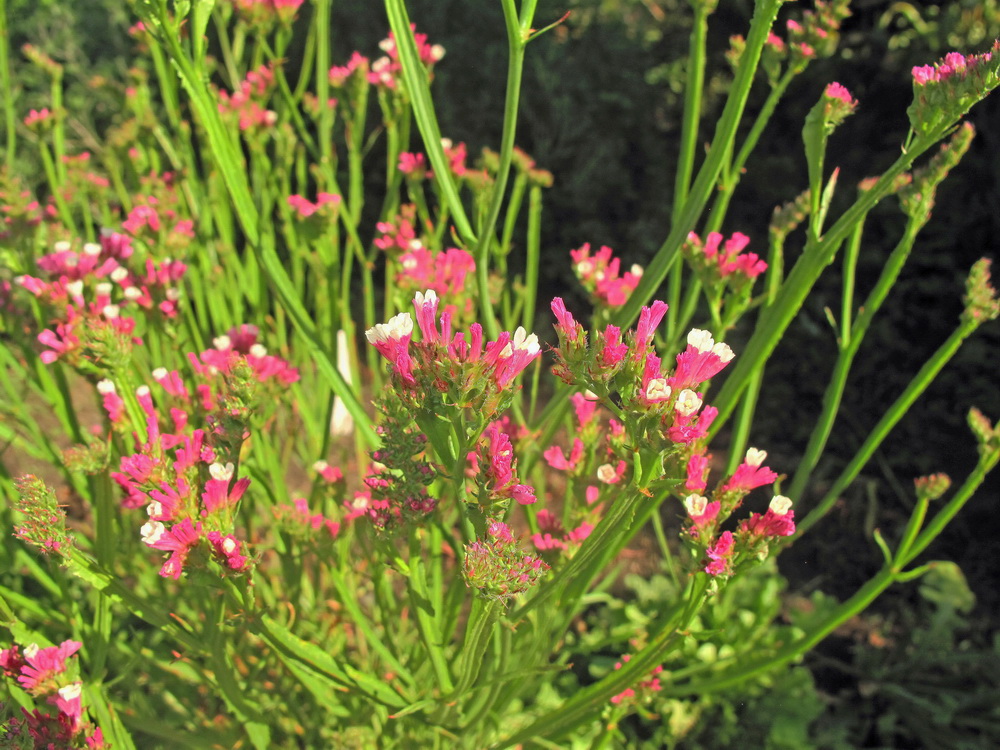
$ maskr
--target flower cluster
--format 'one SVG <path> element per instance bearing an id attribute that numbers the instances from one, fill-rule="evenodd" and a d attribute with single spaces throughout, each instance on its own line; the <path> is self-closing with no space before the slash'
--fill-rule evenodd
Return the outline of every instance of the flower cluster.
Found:
<path id="1" fill-rule="evenodd" d="M 432 171 L 428 169 L 426 157 L 421 153 L 404 152 L 399 155 L 398 170 L 412 180 L 431 179 L 435 176 Z M 450 138 L 442 138 L 441 142 L 443 150 L 448 161 L 448 166 L 451 174 L 457 178 L 465 177 L 468 173 L 467 158 L 467 148 L 465 142 L 459 142 L 456 146 Z"/>
<path id="2" fill-rule="evenodd" d="M 692 446 L 704 438 L 717 413 L 714 407 L 705 406 L 699 392 L 695 389 L 726 366 L 734 356 L 728 346 L 716 343 L 706 332 L 695 329 L 689 335 L 687 349 L 678 355 L 673 373 L 662 372 L 660 359 L 652 347 L 653 333 L 666 313 L 667 305 L 660 301 L 642 309 L 635 331 L 623 335 L 616 326 L 608 325 L 604 332 L 598 332 L 593 346 L 588 345 L 586 334 L 566 308 L 561 298 L 555 298 L 552 303 L 560 345 L 556 352 L 557 363 L 554 372 L 562 379 L 590 390 L 604 400 L 616 393 L 622 412 L 635 414 L 636 420 L 631 423 L 633 445 L 637 447 L 651 439 L 660 444 L 666 439 L 673 444 Z"/>
<path id="3" fill-rule="evenodd" d="M 287 203 L 296 213 L 300 219 L 306 219 L 321 210 L 325 206 L 337 207 L 341 202 L 341 196 L 333 193 L 323 192 L 318 192 L 316 202 L 310 201 L 304 197 L 296 194 L 290 195 L 287 199 Z"/>
<path id="4" fill-rule="evenodd" d="M 18 495 L 16 506 L 21 518 L 14 528 L 14 536 L 48 554 L 68 555 L 72 544 L 66 525 L 66 512 L 60 507 L 52 490 L 45 485 L 43 481 L 32 475 L 19 477 L 15 484 Z"/>
<path id="5" fill-rule="evenodd" d="M 613 307 L 624 305 L 631 293 L 637 286 L 642 275 L 642 268 L 634 264 L 630 270 L 620 275 L 621 260 L 612 256 L 612 249 L 603 245 L 596 254 L 591 255 L 590 243 L 586 243 L 579 248 L 570 251 L 574 273 L 593 298 L 595 303 Z"/>
<path id="6" fill-rule="evenodd" d="M 42 647 L 33 643 L 22 650 L 16 645 L 0 650 L 0 667 L 6 677 L 15 681 L 18 687 L 34 698 L 45 698 L 47 703 L 56 707 L 57 714 L 44 714 L 37 710 L 30 711 L 22 709 L 22 719 L 10 721 L 4 729 L 8 741 L 21 736 L 24 731 L 33 741 L 32 747 L 87 748 L 105 748 L 101 730 L 83 722 L 82 683 L 78 676 L 79 670 L 75 655 L 83 644 L 68 639 L 58 646 Z"/>
<path id="7" fill-rule="evenodd" d="M 400 269 L 396 276 L 396 284 L 401 294 L 412 294 L 419 290 L 431 290 L 441 298 L 465 300 L 460 307 L 453 303 L 446 304 L 443 311 L 452 315 L 452 324 L 464 324 L 475 311 L 473 297 L 467 293 L 466 283 L 475 273 L 476 265 L 472 253 L 452 247 L 439 252 L 433 252 L 422 246 L 412 248 L 400 256 Z"/>
<path id="8" fill-rule="evenodd" d="M 0 240 L 9 241 L 15 240 L 27 235 L 33 235 L 33 230 L 43 220 L 43 209 L 30 190 L 24 188 L 22 183 L 18 178 L 9 176 L 4 169 L 0 174 Z"/>
<path id="9" fill-rule="evenodd" d="M 383 416 L 377 431 L 382 441 L 381 447 L 372 453 L 373 462 L 370 473 L 364 480 L 369 492 L 356 496 L 353 508 L 357 515 L 365 514 L 378 531 L 389 532 L 409 524 L 418 524 L 437 509 L 438 500 L 429 494 L 428 487 L 439 477 L 439 471 L 425 456 L 427 437 L 413 425 L 407 407 L 388 393 L 377 404 Z M 347 520 L 352 520 L 355 514 L 349 512 Z"/>
<path id="10" fill-rule="evenodd" d="M 328 72 L 329 81 L 331 85 L 338 88 L 343 87 L 356 71 L 362 72 L 367 80 L 369 68 L 369 60 L 358 51 L 354 51 L 346 64 L 342 66 L 332 66 Z"/>
<path id="11" fill-rule="evenodd" d="M 800 20 L 790 19 L 785 23 L 786 39 L 774 32 L 770 32 L 762 55 L 761 64 L 772 83 L 777 81 L 780 77 L 783 64 L 787 62 L 794 70 L 801 71 L 812 59 L 828 57 L 834 53 L 838 43 L 840 25 L 850 15 L 849 0 L 816 1 L 813 10 L 804 10 Z"/>
<path id="12" fill-rule="evenodd" d="M 380 42 L 379 46 L 385 55 L 373 61 L 368 74 L 368 81 L 374 85 L 390 90 L 397 90 L 402 80 L 402 65 L 399 59 L 398 51 L 394 34 L 390 32 L 387 38 Z M 420 60 L 430 74 L 435 63 L 441 60 L 445 54 L 444 48 L 439 44 L 432 45 L 428 43 L 426 34 L 416 32 L 414 36 Z M 411 23 L 411 29 L 415 32 L 416 26 Z"/>
<path id="13" fill-rule="evenodd" d="M 465 554 L 463 558 L 463 574 L 468 586 L 479 590 L 482 596 L 503 602 L 526 591 L 536 583 L 549 567 L 545 562 L 522 551 L 508 526 L 500 521 L 489 525 L 483 538 L 465 546 Z"/>
<path id="14" fill-rule="evenodd" d="M 293 21 L 296 13 L 304 0 L 231 0 L 233 5 L 244 19 L 252 25 L 266 29 L 271 27 L 276 21 L 287 26 Z"/>
<path id="15" fill-rule="evenodd" d="M 779 537 L 791 536 L 795 531 L 794 515 L 789 497 L 774 495 L 765 514 L 751 513 L 749 517 L 741 521 L 735 534 L 729 530 L 716 534 L 718 527 L 740 503 L 748 490 L 728 488 L 726 483 L 716 490 L 715 499 L 710 503 L 706 497 L 694 493 L 685 498 L 684 505 L 692 525 L 686 531 L 705 552 L 704 571 L 714 577 L 731 575 L 740 562 L 761 559 L 766 556 L 769 542 Z M 771 484 L 776 477 L 769 469 L 757 467 L 753 477 L 746 477 L 743 486 L 751 488 Z"/>
<path id="16" fill-rule="evenodd" d="M 276 113 L 264 107 L 274 86 L 274 71 L 270 65 L 264 64 L 249 72 L 241 83 L 239 89 L 230 94 L 224 91 L 219 90 L 219 112 L 235 120 L 242 131 L 265 130 L 274 125 L 277 120 Z"/>
<path id="17" fill-rule="evenodd" d="M 401 207 L 398 215 L 391 221 L 384 221 L 376 223 L 376 228 L 380 235 L 372 242 L 376 247 L 386 252 L 404 252 L 424 248 L 423 242 L 419 239 L 416 228 L 418 223 L 416 215 L 417 207 L 413 204 L 406 204 Z"/>
<path id="18" fill-rule="evenodd" d="M 682 251 L 695 272 L 705 285 L 718 286 L 720 282 L 724 283 L 738 291 L 760 275 L 767 269 L 767 264 L 755 253 L 747 253 L 743 252 L 750 243 L 750 237 L 737 231 L 727 239 L 718 232 L 709 233 L 703 242 L 697 233 L 691 232 L 683 246 Z"/>
<path id="19" fill-rule="evenodd" d="M 948 53 L 944 58 L 933 65 L 915 66 L 912 70 L 914 99 L 907 111 L 912 129 L 920 134 L 926 134 L 952 124 L 1000 83 L 1000 40 L 996 40 L 990 52 L 965 56 L 957 52 Z"/>
<path id="20" fill-rule="evenodd" d="M 16 281 L 44 305 L 52 326 L 38 334 L 38 341 L 46 348 L 40 356 L 47 364 L 64 357 L 74 366 L 104 372 L 120 367 L 127 361 L 132 345 L 141 342 L 133 335 L 137 320 L 121 313 L 135 307 L 147 311 L 155 310 L 168 319 L 177 315 L 178 283 L 187 271 L 184 263 L 168 259 L 158 264 L 147 258 L 144 265 L 136 262 L 130 240 L 124 235 L 105 233 L 99 243 L 87 243 L 79 250 L 74 250 L 69 242 L 57 242 L 53 252 L 37 260 L 40 276 L 23 275 Z"/>
<path id="21" fill-rule="evenodd" d="M 200 566 L 206 554 L 215 559 L 225 571 L 242 575 L 252 567 L 243 543 L 232 534 L 237 510 L 251 480 L 235 476 L 242 446 L 249 434 L 249 421 L 259 402 L 258 387 L 284 386 L 298 379 L 297 371 L 280 358 L 269 354 L 257 341 L 257 328 L 243 325 L 216 339 L 214 348 L 189 357 L 197 380 L 191 387 L 176 370 L 156 369 L 152 376 L 162 391 L 164 406 L 157 410 L 149 386 L 140 386 L 134 395 L 145 422 L 145 435 L 136 453 L 121 458 L 120 469 L 111 476 L 125 492 L 124 507 L 145 507 L 150 520 L 141 528 L 142 539 L 149 547 L 171 553 L 159 572 L 162 576 L 178 579 L 194 554 Z M 124 430 L 124 402 L 111 381 L 103 381 L 97 385 L 110 419 Z M 191 429 L 192 421 L 201 421 L 207 428 Z M 169 415 L 169 425 L 160 416 L 165 409 Z"/>
<path id="22" fill-rule="evenodd" d="M 536 515 L 539 531 L 532 535 L 532 542 L 537 550 L 542 552 L 563 551 L 569 550 L 578 546 L 588 537 L 595 527 L 595 524 L 587 521 L 582 521 L 574 528 L 567 531 L 557 516 L 551 511 L 547 509 L 540 509 Z"/>
<path id="23" fill-rule="evenodd" d="M 662 687 L 658 676 L 664 671 L 663 665 L 659 665 L 653 669 L 647 678 L 621 692 L 610 699 L 613 706 L 629 702 L 636 702 L 646 699 L 653 693 L 660 691 Z M 619 670 L 623 668 L 624 664 L 631 660 L 631 656 L 627 654 L 615 664 L 614 669 Z"/>
<path id="24" fill-rule="evenodd" d="M 290 505 L 286 504 L 278 505 L 274 510 L 275 517 L 281 523 L 282 527 L 294 533 L 310 533 L 325 530 L 329 538 L 336 538 L 340 531 L 340 522 L 327 518 L 321 513 L 310 512 L 308 499 L 304 498 L 295 498 Z"/>
<path id="25" fill-rule="evenodd" d="M 465 332 L 452 333 L 452 314 L 446 309 L 440 316 L 440 331 L 438 327 L 439 298 L 432 289 L 425 293 L 417 292 L 413 302 L 416 317 L 422 338 L 411 346 L 413 320 L 409 313 L 400 313 L 384 324 L 378 324 L 366 332 L 367 340 L 392 364 L 394 381 L 403 392 L 411 393 L 423 409 L 429 405 L 423 401 L 431 394 L 448 394 L 450 403 L 473 408 L 486 420 L 491 420 L 508 406 L 513 380 L 541 354 L 537 337 L 520 327 L 513 333 L 501 332 L 495 340 L 486 342 L 481 325 L 472 323 L 467 339 Z"/>
<path id="26" fill-rule="evenodd" d="M 486 429 L 478 453 L 471 454 L 478 469 L 479 483 L 478 497 L 480 506 L 487 509 L 513 499 L 520 505 L 534 504 L 536 500 L 533 487 L 519 482 L 516 472 L 516 461 L 510 437 L 501 428 L 499 422 L 493 421 Z"/>

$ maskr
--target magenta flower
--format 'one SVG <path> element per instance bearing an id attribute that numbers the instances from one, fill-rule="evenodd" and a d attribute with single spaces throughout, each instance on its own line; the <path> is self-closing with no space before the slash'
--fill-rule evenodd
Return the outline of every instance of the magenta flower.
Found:
<path id="1" fill-rule="evenodd" d="M 685 488 L 693 492 L 703 492 L 708 484 L 706 479 L 709 468 L 709 457 L 704 454 L 697 454 L 691 456 L 688 460 L 686 468 L 687 480 L 686 478 Z"/>
<path id="2" fill-rule="evenodd" d="M 721 508 L 721 501 L 708 502 L 707 498 L 696 493 L 692 493 L 683 500 L 685 508 L 694 525 L 688 531 L 693 536 L 697 536 L 700 531 L 714 522 L 718 516 Z"/>
<path id="3" fill-rule="evenodd" d="M 412 336 L 413 323 L 409 313 L 399 313 L 384 324 L 377 324 L 366 332 L 366 338 L 394 367 L 396 373 L 406 384 L 414 384 L 415 380 L 412 373 L 413 363 L 409 353 L 409 343 Z"/>
<path id="4" fill-rule="evenodd" d="M 733 359 L 734 354 L 728 345 L 721 342 L 716 343 L 708 331 L 693 329 L 688 335 L 687 340 L 688 344 L 685 350 L 677 355 L 675 372 L 666 382 L 673 388 L 679 390 L 695 387 L 715 376 Z"/>
<path id="5" fill-rule="evenodd" d="M 731 531 L 726 531 L 721 534 L 716 543 L 706 550 L 706 555 L 710 561 L 703 570 L 714 577 L 731 572 L 731 564 L 735 540 Z"/>
<path id="6" fill-rule="evenodd" d="M 549 465 L 554 469 L 570 471 L 576 468 L 583 456 L 585 451 L 585 446 L 582 440 L 575 438 L 568 459 L 561 448 L 557 446 L 552 446 L 543 452 L 543 456 Z"/>
<path id="7" fill-rule="evenodd" d="M 651 306 L 642 307 L 635 331 L 633 346 L 633 359 L 639 361 L 644 356 L 652 341 L 656 329 L 667 312 L 668 305 L 664 302 L 658 300 L 653 302 Z"/>
<path id="8" fill-rule="evenodd" d="M 34 644 L 25 648 L 23 654 L 24 665 L 20 668 L 21 674 L 17 679 L 22 688 L 34 695 L 42 694 L 52 691 L 51 679 L 66 672 L 67 666 L 67 660 L 72 656 L 82 647 L 82 643 L 68 640 L 56 647 L 40 648 Z"/>
<path id="9" fill-rule="evenodd" d="M 740 465 L 732 476 L 722 487 L 722 491 L 748 492 L 753 489 L 773 483 L 777 479 L 778 475 L 770 469 L 761 465 L 768 454 L 764 451 L 749 447 L 746 453 L 745 460 Z"/>
<path id="10" fill-rule="evenodd" d="M 791 509 L 791 500 L 785 496 L 777 495 L 771 500 L 767 512 L 762 515 L 753 512 L 750 518 L 740 523 L 740 531 L 755 539 L 760 539 L 769 537 L 790 536 L 795 533 L 794 513 Z"/>

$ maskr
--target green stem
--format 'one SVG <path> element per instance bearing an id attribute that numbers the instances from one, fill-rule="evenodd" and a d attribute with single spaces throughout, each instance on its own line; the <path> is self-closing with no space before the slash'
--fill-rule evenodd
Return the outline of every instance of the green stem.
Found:
<path id="1" fill-rule="evenodd" d="M 958 350 L 962 343 L 978 327 L 975 322 L 963 321 L 960 325 L 924 365 L 870 433 L 867 439 L 818 505 L 798 525 L 793 540 L 805 533 L 829 512 L 843 491 L 857 476 L 888 434 Z"/>
<path id="2" fill-rule="evenodd" d="M 459 236 L 466 245 L 473 247 L 477 244 L 476 236 L 468 219 L 441 143 L 441 134 L 429 88 L 429 83 L 426 70 L 420 61 L 404 0 L 385 0 L 387 15 L 396 43 L 405 82 L 416 120 L 424 142 L 424 147 L 441 190 L 443 200 L 447 205 L 454 219 Z"/>
<path id="3" fill-rule="evenodd" d="M 641 280 L 625 304 L 617 311 L 611 322 L 623 328 L 631 324 L 638 316 L 641 307 L 652 298 L 669 272 L 686 237 L 693 229 L 716 185 L 718 177 L 729 154 L 743 114 L 762 51 L 782 0 L 761 0 L 756 6 L 746 44 L 729 96 L 715 132 L 710 149 L 679 215 L 674 216 L 670 233 L 645 270 Z"/>
<path id="4" fill-rule="evenodd" d="M 7 5 L 6 0 L 0 0 L 0 86 L 3 90 L 4 108 L 4 118 L 6 133 L 6 140 L 5 165 L 9 171 L 15 162 L 17 140 L 16 135 L 16 116 L 14 104 L 14 90 L 11 84 L 9 52 L 9 34 L 7 20 Z"/>
<path id="5" fill-rule="evenodd" d="M 909 255 L 920 227 L 916 221 L 910 220 L 903 236 L 890 256 L 875 286 L 867 298 L 860 313 L 849 330 L 841 334 L 840 351 L 831 378 L 824 393 L 821 413 L 812 432 L 804 455 L 797 468 L 788 495 L 795 500 L 800 499 L 826 445 L 834 425 L 851 366 L 872 320 L 895 283 Z M 859 240 L 863 223 L 859 222 L 853 238 Z M 845 319 L 850 319 L 850 312 L 844 312 Z"/>
<path id="6" fill-rule="evenodd" d="M 907 549 L 900 548 L 892 564 L 887 564 L 853 596 L 839 607 L 822 623 L 815 627 L 804 636 L 771 654 L 756 659 L 744 660 L 733 669 L 725 670 L 715 676 L 681 685 L 667 685 L 663 691 L 667 696 L 703 695 L 734 686 L 794 661 L 810 650 L 844 623 L 860 614 L 886 589 L 895 582 L 906 578 L 905 567 L 917 557 L 934 540 L 961 509 L 995 466 L 1000 455 L 994 454 L 983 457 L 955 495 Z"/>
<path id="7" fill-rule="evenodd" d="M 712 404 L 720 411 L 709 433 L 714 435 L 723 426 L 734 408 L 751 375 L 768 359 L 824 269 L 834 258 L 838 249 L 857 224 L 879 201 L 889 193 L 896 178 L 908 168 L 916 158 L 932 146 L 944 133 L 935 133 L 917 139 L 882 176 L 872 189 L 862 194 L 825 235 L 816 242 L 807 242 L 805 250 L 791 271 L 772 305 L 761 314 L 754 333 Z"/>
<path id="8" fill-rule="evenodd" d="M 710 579 L 705 573 L 698 573 L 689 583 L 684 607 L 665 620 L 659 631 L 652 635 L 647 646 L 625 663 L 621 669 L 615 670 L 599 681 L 579 691 L 555 710 L 551 710 L 528 727 L 501 741 L 496 747 L 504 748 L 540 737 L 558 737 L 563 733 L 581 725 L 600 713 L 611 698 L 640 680 L 661 664 L 665 656 L 679 645 L 687 635 L 686 630 L 703 604 Z"/>

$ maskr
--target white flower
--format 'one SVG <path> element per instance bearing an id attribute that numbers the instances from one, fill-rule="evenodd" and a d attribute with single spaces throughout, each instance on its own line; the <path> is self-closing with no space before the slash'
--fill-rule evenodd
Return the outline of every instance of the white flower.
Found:
<path id="1" fill-rule="evenodd" d="M 712 347 L 712 351 L 722 362 L 727 363 L 733 359 L 735 355 L 732 349 L 726 343 L 719 342 Z"/>
<path id="2" fill-rule="evenodd" d="M 789 511 L 791 509 L 792 503 L 791 499 L 782 495 L 775 495 L 770 502 L 769 509 L 770 510 L 777 515 L 786 515 Z"/>
<path id="3" fill-rule="evenodd" d="M 514 333 L 512 343 L 514 349 L 527 351 L 532 357 L 540 351 L 540 347 L 536 334 L 528 334 L 523 327 L 519 326 Z"/>
<path id="4" fill-rule="evenodd" d="M 709 331 L 700 329 L 692 329 L 687 336 L 687 343 L 691 346 L 695 347 L 699 352 L 704 353 L 712 350 L 715 342 Z"/>
<path id="5" fill-rule="evenodd" d="M 98 256 L 102 251 L 102 245 L 95 243 L 85 243 L 83 246 L 83 253 L 89 256 Z"/>
<path id="6" fill-rule="evenodd" d="M 230 337 L 226 335 L 221 335 L 213 339 L 213 346 L 220 351 L 225 351 L 230 349 L 232 345 Z"/>
<path id="7" fill-rule="evenodd" d="M 158 521 L 151 521 L 143 525 L 140 530 L 142 542 L 150 546 L 154 544 L 162 537 L 165 532 L 165 528 L 164 524 Z"/>
<path id="8" fill-rule="evenodd" d="M 676 412 L 685 417 L 690 416 L 699 410 L 703 403 L 702 399 L 693 391 L 689 389 L 684 389 L 679 393 L 675 407 Z"/>
<path id="9" fill-rule="evenodd" d="M 606 463 L 597 468 L 597 479 L 603 483 L 608 484 L 616 483 L 617 477 L 617 473 L 614 466 L 609 463 Z"/>
<path id="10" fill-rule="evenodd" d="M 57 691 L 59 695 L 63 700 L 70 701 L 74 700 L 80 697 L 82 690 L 82 682 L 75 682 L 61 688 Z"/>
<path id="11" fill-rule="evenodd" d="M 391 338 L 398 341 L 411 334 L 413 329 L 413 324 L 412 319 L 409 313 L 404 312 L 396 315 L 390 319 L 387 323 L 381 324 L 376 324 L 373 328 L 366 330 L 366 337 L 370 344 L 375 344 L 387 341 Z"/>
<path id="12" fill-rule="evenodd" d="M 254 357 L 259 359 L 265 357 L 268 353 L 266 347 L 260 344 L 253 344 L 249 350 L 249 354 Z"/>
<path id="13" fill-rule="evenodd" d="M 209 467 L 209 472 L 212 478 L 216 480 L 224 480 L 228 481 L 232 478 L 234 471 L 234 464 L 231 462 L 227 462 L 224 466 L 218 462 L 214 462 Z"/>
<path id="14" fill-rule="evenodd" d="M 767 456 L 768 452 L 751 447 L 746 451 L 745 458 L 745 463 L 750 466 L 757 467 L 762 465 Z"/>
<path id="15" fill-rule="evenodd" d="M 118 305 L 110 304 L 103 307 L 102 313 L 106 319 L 110 320 L 117 319 L 120 315 L 120 308 Z"/>
<path id="16" fill-rule="evenodd" d="M 431 305 L 437 302 L 438 298 L 436 292 L 431 289 L 424 292 L 417 291 L 413 302 L 415 307 L 422 307 L 426 305 Z"/>
<path id="17" fill-rule="evenodd" d="M 104 395 L 112 394 L 116 393 L 116 388 L 114 383 L 109 379 L 101 379 L 96 385 L 98 392 Z"/>
<path id="18" fill-rule="evenodd" d="M 152 376 L 155 380 L 159 382 L 163 380 L 168 377 L 168 372 L 165 367 L 160 367 L 152 370 Z"/>
<path id="19" fill-rule="evenodd" d="M 666 401 L 671 395 L 672 391 L 671 387 L 667 384 L 665 378 L 660 377 L 651 379 L 647 385 L 645 394 L 645 398 L 649 401 L 653 402 Z"/>
<path id="20" fill-rule="evenodd" d="M 82 280 L 74 280 L 66 283 L 66 289 L 69 294 L 75 297 L 78 297 L 82 295 L 84 284 Z"/>
<path id="21" fill-rule="evenodd" d="M 696 493 L 692 493 L 685 498 L 683 502 L 686 510 L 691 517 L 695 517 L 703 515 L 707 507 L 708 502 L 707 498 Z"/>

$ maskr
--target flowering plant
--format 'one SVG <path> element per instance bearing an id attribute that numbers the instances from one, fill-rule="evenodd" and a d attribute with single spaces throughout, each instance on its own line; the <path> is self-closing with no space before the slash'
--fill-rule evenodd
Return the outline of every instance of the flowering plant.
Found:
<path id="1" fill-rule="evenodd" d="M 860 104 L 842 84 L 828 82 L 803 126 L 807 190 L 776 211 L 768 245 L 725 225 L 744 164 L 788 86 L 816 57 L 832 55 L 847 2 L 822 2 L 774 32 L 781 0 L 759 0 L 747 37 L 733 40 L 734 78 L 710 146 L 695 174 L 705 34 L 694 34 L 670 235 L 643 269 L 624 251 L 584 244 L 559 256 L 581 283 L 539 305 L 542 204 L 554 178 L 515 146 L 522 70 L 529 45 L 562 21 L 536 29 L 534 0 L 502 0 L 510 54 L 501 144 L 478 155 L 442 135 L 430 87 L 445 50 L 411 23 L 404 0 L 385 0 L 390 31 L 374 61 L 360 52 L 331 59 L 329 0 L 134 1 L 138 54 L 121 111 L 96 154 L 66 154 L 66 115 L 58 98 L 7 136 L 36 146 L 45 178 L 37 196 L 5 171 L 0 285 L 3 436 L 27 471 L 3 489 L 3 526 L 19 540 L 3 546 L 0 619 L 8 644 L 0 653 L 9 691 L 7 738 L 72 747 L 216 746 L 307 747 L 576 745 L 628 741 L 627 717 L 667 713 L 671 743 L 682 740 L 694 697 L 769 680 L 893 584 L 920 576 L 932 563 L 911 567 L 1000 459 L 1000 429 L 972 411 L 980 459 L 975 471 L 928 520 L 929 507 L 949 490 L 941 477 L 917 480 L 915 510 L 894 544 L 877 534 L 886 564 L 857 594 L 806 626 L 783 631 L 775 611 L 761 621 L 762 637 L 748 640 L 724 614 L 743 589 L 777 577 L 772 560 L 822 518 L 964 339 L 1000 313 L 986 259 L 972 268 L 959 327 L 886 412 L 843 472 L 818 502 L 807 489 L 831 433 L 857 349 L 930 215 L 935 189 L 968 147 L 973 131 L 959 119 L 999 82 L 1000 49 L 914 69 L 911 130 L 900 157 L 836 218 L 829 216 L 839 174 L 825 169 L 828 140 Z M 807 449 L 792 474 L 749 439 L 766 363 L 821 274 L 840 252 L 847 256 L 836 365 Z M 661 611 L 593 636 L 587 625 L 608 606 L 616 562 L 641 538 L 655 539 L 654 571 L 670 577 Z M 853 277 L 863 222 L 877 202 L 896 193 L 908 225 L 867 300 L 855 305 Z M 384 134 L 386 175 L 380 186 L 367 156 Z M 288 64 L 293 35 L 307 28 L 303 69 Z M 802 226 L 802 251 L 786 274 L 785 242 Z M 754 85 L 771 89 L 766 105 L 752 118 L 746 104 Z M 60 92 L 62 68 L 33 49 L 31 53 Z M 695 26 L 703 30 L 716 4 L 692 2 Z M 753 335 L 732 345 L 736 326 L 753 321 Z M 700 660 L 701 645 L 712 645 L 718 659 Z"/>

